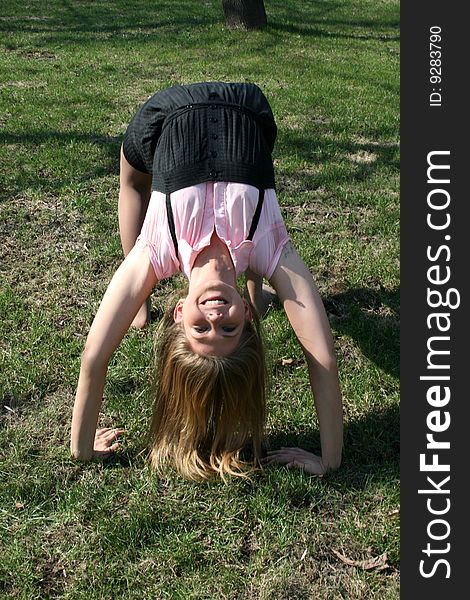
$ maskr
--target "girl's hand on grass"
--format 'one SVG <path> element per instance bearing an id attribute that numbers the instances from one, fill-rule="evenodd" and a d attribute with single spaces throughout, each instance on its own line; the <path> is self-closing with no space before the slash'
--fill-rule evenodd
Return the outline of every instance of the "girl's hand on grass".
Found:
<path id="1" fill-rule="evenodd" d="M 261 461 L 263 465 L 280 464 L 286 465 L 288 469 L 297 468 L 301 468 L 307 473 L 321 477 L 326 473 L 327 469 L 324 465 L 321 457 L 300 448 L 291 448 L 283 447 L 278 450 L 268 452 L 266 457 Z"/>
<path id="2" fill-rule="evenodd" d="M 93 458 L 107 458 L 119 448 L 119 442 L 118 438 L 125 430 L 121 428 L 104 428 L 96 430 L 94 442 L 93 453 Z"/>

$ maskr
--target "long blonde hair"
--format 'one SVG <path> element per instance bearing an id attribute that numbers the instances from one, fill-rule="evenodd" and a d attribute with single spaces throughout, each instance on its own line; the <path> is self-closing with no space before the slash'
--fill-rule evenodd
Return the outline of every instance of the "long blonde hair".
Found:
<path id="1" fill-rule="evenodd" d="M 231 355 L 222 357 L 198 355 L 191 350 L 182 326 L 173 320 L 174 305 L 167 310 L 157 332 L 155 355 L 154 408 L 150 431 L 150 452 L 151 466 L 159 472 L 170 461 L 184 477 L 194 480 L 203 480 L 219 474 L 223 480 L 226 474 L 245 477 L 259 465 L 266 414 L 265 402 L 266 390 L 266 366 L 259 321 L 253 309 L 253 322 L 247 321 L 238 347 Z M 242 454 L 251 441 L 252 460 L 243 460 Z"/>

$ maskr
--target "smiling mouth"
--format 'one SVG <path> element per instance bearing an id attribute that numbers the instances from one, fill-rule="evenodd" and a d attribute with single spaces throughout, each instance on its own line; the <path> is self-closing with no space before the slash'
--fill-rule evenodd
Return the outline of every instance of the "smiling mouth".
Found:
<path id="1" fill-rule="evenodd" d="M 214 297 L 212 298 L 208 298 L 202 301 L 201 302 L 202 305 L 207 306 L 219 306 L 227 304 L 228 302 L 224 299 L 220 297 Z"/>

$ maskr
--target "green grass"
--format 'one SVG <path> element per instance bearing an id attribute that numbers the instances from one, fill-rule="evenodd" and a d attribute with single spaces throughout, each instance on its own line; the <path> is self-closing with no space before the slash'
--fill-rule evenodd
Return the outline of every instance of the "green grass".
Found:
<path id="1" fill-rule="evenodd" d="M 399 6 L 397 0 L 326 0 L 322 2 L 266 0 L 269 28 L 257 32 L 226 31 L 220 1 L 23 1 L 4 0 L 0 18 L 0 384 L 0 597 L 20 599 L 276 599 L 390 599 L 399 597 L 398 447 L 399 159 Z M 269 469 L 248 482 L 193 484 L 180 479 L 172 470 L 159 480 L 150 474 L 143 450 L 150 411 L 149 398 L 153 324 L 146 332 L 130 332 L 111 360 L 101 422 L 126 427 L 125 447 L 113 461 L 83 465 L 70 460 L 68 453 L 70 419 L 82 347 L 105 286 L 121 259 L 117 214 L 119 147 L 126 124 L 140 103 L 153 92 L 168 85 L 206 80 L 255 81 L 263 88 L 272 105 L 279 128 L 275 156 L 279 202 L 291 236 L 318 283 L 334 333 L 344 399 L 345 449 L 342 469 L 320 480 L 280 468 Z M 283 312 L 272 309 L 263 323 L 272 358 L 267 445 L 296 444 L 318 450 L 319 438 L 305 365 Z M 342 562 L 335 551 L 356 562 L 387 553 L 385 569 L 367 569 Z M 158 312 L 171 283 L 163 283 L 154 294 L 154 308 Z"/>

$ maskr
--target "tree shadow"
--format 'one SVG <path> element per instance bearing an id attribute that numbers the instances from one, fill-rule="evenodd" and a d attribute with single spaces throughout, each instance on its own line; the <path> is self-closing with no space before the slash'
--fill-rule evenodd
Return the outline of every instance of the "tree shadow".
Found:
<path id="1" fill-rule="evenodd" d="M 349 14 L 341 18 L 341 9 L 345 4 L 332 0 L 305 0 L 301 3 L 277 2 L 272 3 L 272 12 L 268 16 L 268 28 L 281 34 L 288 33 L 311 37 L 322 37 L 334 39 L 344 39 L 394 41 L 401 39 L 398 33 L 400 25 L 399 14 L 392 6 L 386 13 L 377 14 L 376 18 L 359 18 L 354 14 Z"/>
<path id="2" fill-rule="evenodd" d="M 298 24 L 290 23 L 283 23 L 275 20 L 268 23 L 271 30 L 283 33 L 289 33 L 309 37 L 337 39 L 362 40 L 377 40 L 387 42 L 400 40 L 400 35 L 391 33 L 386 33 L 382 31 L 383 23 L 377 25 L 372 21 L 365 21 L 353 23 L 347 23 L 348 27 L 352 29 L 355 25 L 359 28 L 368 28 L 375 27 L 379 30 L 375 33 L 363 33 L 359 30 L 356 32 L 352 31 L 349 33 L 340 30 L 332 31 L 327 27 L 344 27 L 346 23 L 341 21 L 330 21 L 325 23 L 325 28 L 315 25 L 299 22 Z M 398 27 L 398 22 L 392 20 L 389 27 Z"/>
<path id="3" fill-rule="evenodd" d="M 74 131 L 66 132 L 47 130 L 38 130 L 25 133 L 2 132 L 0 139 L 2 145 L 21 148 L 22 153 L 28 149 L 31 165 L 34 165 L 35 155 L 40 157 L 40 147 L 47 147 L 50 154 L 56 147 L 58 153 L 63 153 L 65 147 L 70 146 L 66 157 L 60 157 L 61 168 L 55 174 L 40 167 L 27 169 L 15 168 L 15 176 L 10 176 L 4 183 L 0 192 L 0 200 L 7 199 L 28 189 L 38 190 L 42 192 L 53 194 L 64 188 L 64 180 L 70 184 L 85 183 L 112 174 L 116 176 L 119 172 L 119 155 L 122 138 L 117 136 L 104 135 L 97 132 Z M 74 152 L 82 152 L 81 144 L 91 144 L 99 149 L 100 160 L 87 161 L 87 167 L 83 169 L 76 168 L 76 164 L 80 161 L 80 157 L 74 157 Z M 66 169 L 71 171 L 65 174 Z"/>
<path id="4" fill-rule="evenodd" d="M 41 44 L 57 44 L 70 41 L 72 34 L 74 43 L 81 44 L 92 41 L 96 37 L 127 42 L 132 38 L 141 39 L 151 34 L 157 35 L 162 28 L 170 26 L 176 28 L 191 25 L 209 25 L 217 21 L 218 16 L 208 5 L 195 12 L 193 0 L 181 0 L 176 3 L 169 0 L 161 0 L 157 3 L 139 2 L 128 3 L 97 0 L 92 3 L 78 3 L 71 0 L 62 0 L 62 3 L 53 3 L 21 16 L 20 11 L 15 10 L 15 18 L 4 17 L 0 22 L 0 30 L 8 33 L 25 32 L 38 36 Z M 220 18 L 224 17 L 220 9 Z"/>
<path id="5" fill-rule="evenodd" d="M 27 32 L 31 43 L 37 48 L 36 53 L 13 37 L 10 45 L 6 36 L 5 48 L 34 59 L 54 59 L 54 54 L 45 50 L 49 45 L 59 47 L 65 43 L 81 44 L 96 43 L 96 38 L 118 42 L 126 46 L 131 38 L 151 41 L 153 37 L 162 36 L 162 28 L 166 28 L 169 42 L 185 28 L 196 26 L 207 26 L 218 23 L 223 27 L 223 12 L 221 6 L 205 5 L 195 12 L 193 0 L 186 0 L 176 3 L 165 0 L 154 6 L 141 2 L 129 4 L 98 1 L 91 4 L 63 0 L 48 7 L 33 7 L 22 15 L 15 12 L 15 18 L 6 15 L 0 22 L 0 30 L 12 35 Z M 303 36 L 319 36 L 372 39 L 399 39 L 391 37 L 390 31 L 396 31 L 400 25 L 394 11 L 389 11 L 370 19 L 361 19 L 354 15 L 341 15 L 342 3 L 332 0 L 324 1 L 313 0 L 299 3 L 275 1 L 272 6 L 262 52 L 269 52 L 270 45 L 278 44 L 281 31 Z M 280 129 L 276 152 L 283 149 L 290 154 L 296 154 L 313 164 L 329 159 L 334 155 L 365 151 L 372 152 L 377 159 L 372 163 L 351 165 L 351 173 L 338 173 L 339 181 L 351 177 L 362 181 L 383 165 L 398 166 L 394 148 L 389 146 L 333 142 L 326 135 L 322 137 L 322 128 L 306 119 L 305 126 L 297 133 Z M 119 156 L 119 140 L 96 132 L 69 132 L 39 131 L 24 134 L 6 134 L 1 141 L 5 144 L 23 144 L 28 145 L 58 143 L 62 145 L 68 142 L 89 142 L 99 145 L 105 162 L 83 176 L 84 181 L 112 172 L 117 172 Z M 54 192 L 60 185 L 59 181 L 32 171 L 17 176 L 17 181 L 8 182 L 15 192 L 20 192 L 26 185 Z M 372 72 L 356 74 L 365 84 L 387 86 L 387 82 L 375 80 Z M 391 125 L 388 131 L 382 127 L 379 136 L 396 136 L 396 127 Z M 305 182 L 316 187 L 322 184 L 321 176 Z M 188 38 L 187 43 L 193 45 L 195 40 Z M 335 74 L 341 77 L 341 72 L 336 68 Z M 369 35 L 363 33 L 366 29 L 373 32 Z"/>
<path id="6" fill-rule="evenodd" d="M 296 155 L 313 167 L 333 160 L 342 162 L 335 172 L 319 173 L 313 168 L 300 173 L 277 168 L 277 187 L 280 194 L 292 187 L 313 190 L 334 180 L 335 184 L 358 182 L 366 180 L 382 169 L 399 170 L 398 146 L 394 144 L 363 141 L 332 141 L 321 135 L 321 131 L 317 126 L 315 134 L 295 133 L 285 130 L 280 130 L 276 150 L 277 155 Z M 119 171 L 119 152 L 124 133 L 120 136 L 109 136 L 96 131 L 71 131 L 38 130 L 25 133 L 2 132 L 0 139 L 2 145 L 30 149 L 33 157 L 41 147 L 58 148 L 61 152 L 68 144 L 71 150 L 67 152 L 73 164 L 73 144 L 92 144 L 99 149 L 100 161 L 96 160 L 84 170 L 76 169 L 66 178 L 73 183 L 81 183 L 112 174 L 117 175 Z M 15 176 L 4 182 L 2 196 L 6 194 L 10 197 L 28 188 L 54 193 L 64 187 L 64 170 L 52 177 L 50 173 L 33 169 L 27 170 L 16 168 Z M 352 157 L 361 153 L 368 153 L 373 159 L 367 162 L 355 162 Z M 390 126 L 390 136 L 397 132 Z M 380 135 L 388 135 L 383 130 Z"/>
<path id="7" fill-rule="evenodd" d="M 84 43 L 95 37 L 125 41 L 151 35 L 159 35 L 161 28 L 170 26 L 177 32 L 181 27 L 210 25 L 218 23 L 224 28 L 224 17 L 221 3 L 200 3 L 197 12 L 193 0 L 181 0 L 177 2 L 162 0 L 154 4 L 146 2 L 121 3 L 96 0 L 92 3 L 78 3 L 71 0 L 63 0 L 59 3 L 53 3 L 38 9 L 28 7 L 28 12 L 22 15 L 16 9 L 14 18 L 6 14 L 0 22 L 0 30 L 7 33 L 26 32 L 39 36 L 41 43 L 54 44 L 70 40 L 71 33 L 75 43 Z M 332 0 L 305 0 L 301 3 L 282 0 L 273 0 L 268 7 L 268 24 L 267 33 L 290 33 L 303 36 L 354 39 L 398 40 L 399 14 L 393 7 L 386 7 L 374 18 L 359 18 L 354 14 L 341 15 L 342 3 Z"/>

